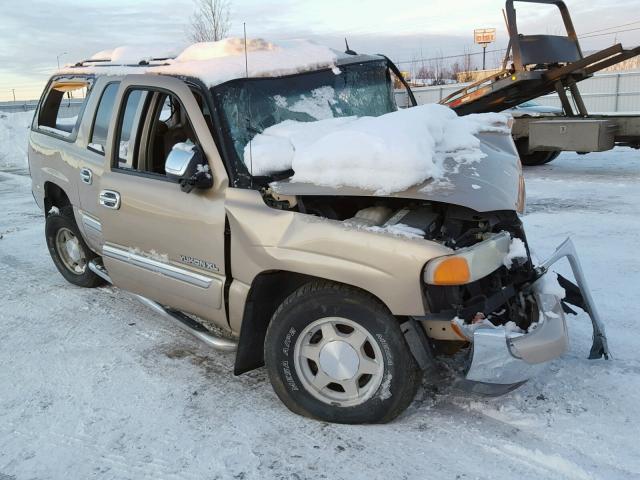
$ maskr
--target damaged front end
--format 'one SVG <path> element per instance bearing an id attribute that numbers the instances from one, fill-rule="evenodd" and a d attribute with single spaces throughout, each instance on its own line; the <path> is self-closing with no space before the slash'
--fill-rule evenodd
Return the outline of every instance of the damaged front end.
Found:
<path id="1" fill-rule="evenodd" d="M 590 315 L 593 327 L 593 341 L 589 358 L 594 359 L 609 356 L 604 326 L 598 314 L 572 242 L 568 239 L 560 245 L 552 256 L 538 266 L 533 266 L 528 251 L 514 254 L 514 241 L 507 232 L 501 232 L 479 243 L 450 255 L 432 260 L 425 269 L 426 294 L 432 313 L 416 319 L 422 323 L 427 331 L 438 331 L 440 339 L 451 340 L 451 336 L 457 337 L 460 344 L 470 344 L 470 349 L 460 386 L 470 391 L 487 395 L 500 395 L 520 386 L 535 374 L 541 365 L 562 355 L 568 347 L 568 337 L 565 313 L 574 313 L 568 303 L 581 308 Z M 549 278 L 549 268 L 564 256 L 569 260 L 577 285 L 558 275 L 559 288 L 554 279 Z M 443 346 L 441 341 L 435 340 L 436 348 Z"/>
<path id="2" fill-rule="evenodd" d="M 573 312 L 568 304 L 580 307 L 591 316 L 593 327 L 593 343 L 589 359 L 609 356 L 604 328 L 596 309 L 573 245 L 568 238 L 550 258 L 539 265 L 533 264 L 519 213 L 523 213 L 525 196 L 521 167 L 511 137 L 501 133 L 484 133 L 478 135 L 485 158 L 477 162 L 460 164 L 448 159 L 446 181 L 428 181 L 404 191 L 382 196 L 353 187 L 330 187 L 284 180 L 271 183 L 265 194 L 265 201 L 276 208 L 295 208 L 298 212 L 340 221 L 347 227 L 433 242 L 448 249 L 449 253 L 431 259 L 424 265 L 422 283 L 425 315 L 410 315 L 404 325 L 407 341 L 418 362 L 425 369 L 431 355 L 442 358 L 464 356 L 466 361 L 460 382 L 463 387 L 478 393 L 497 395 L 510 391 L 532 377 L 542 364 L 558 357 L 568 349 L 568 338 L 565 314 Z M 569 260 L 577 285 L 559 275 L 560 289 L 555 279 L 549 279 L 549 268 L 565 256 Z"/>

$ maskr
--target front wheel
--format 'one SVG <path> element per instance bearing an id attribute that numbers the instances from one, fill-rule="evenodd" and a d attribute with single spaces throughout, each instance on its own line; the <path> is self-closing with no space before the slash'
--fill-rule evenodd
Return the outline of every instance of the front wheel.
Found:
<path id="1" fill-rule="evenodd" d="M 79 286 L 91 288 L 101 285 L 105 282 L 88 268 L 88 262 L 98 256 L 91 251 L 83 239 L 74 219 L 72 207 L 64 207 L 58 211 L 54 211 L 46 217 L 45 234 L 48 248 L 53 261 L 58 270 L 68 282 Z"/>
<path id="2" fill-rule="evenodd" d="M 378 300 L 363 292 L 347 286 L 322 281 L 307 284 L 288 297 L 273 315 L 265 339 L 265 361 L 273 388 L 285 405 L 293 412 L 320 420 L 339 423 L 382 423 L 390 421 L 406 409 L 411 402 L 420 383 L 421 373 L 405 341 L 397 321 Z"/>

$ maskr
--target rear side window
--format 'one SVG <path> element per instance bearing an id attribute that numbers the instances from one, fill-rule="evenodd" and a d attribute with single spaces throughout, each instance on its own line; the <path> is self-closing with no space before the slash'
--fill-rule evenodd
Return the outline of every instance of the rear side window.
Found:
<path id="1" fill-rule="evenodd" d="M 108 129 L 112 114 L 116 95 L 119 87 L 119 83 L 110 83 L 104 89 L 97 109 L 88 148 L 104 155 L 108 132 Z"/>
<path id="2" fill-rule="evenodd" d="M 90 85 L 88 81 L 84 80 L 70 80 L 68 81 L 54 81 L 41 107 L 38 119 L 38 129 L 46 131 L 64 137 L 70 137 L 76 129 L 90 89 Z"/>

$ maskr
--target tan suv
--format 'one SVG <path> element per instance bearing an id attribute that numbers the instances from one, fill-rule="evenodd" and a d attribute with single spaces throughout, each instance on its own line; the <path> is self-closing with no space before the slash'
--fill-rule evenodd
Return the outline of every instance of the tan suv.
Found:
<path id="1" fill-rule="evenodd" d="M 393 419 L 411 403 L 425 371 L 430 380 L 443 371 L 442 359 L 458 359 L 454 381 L 476 393 L 501 394 L 525 382 L 539 365 L 561 355 L 568 345 L 564 312 L 568 300 L 589 312 L 594 326 L 593 359 L 607 354 L 606 338 L 569 240 L 549 260 L 534 268 L 517 210 L 523 207 L 524 195 L 520 166 L 510 135 L 496 130 L 478 134 L 484 160 L 452 169 L 448 184 L 426 181 L 400 192 L 386 194 L 352 186 L 329 186 L 291 180 L 291 169 L 256 176 L 244 155 L 255 136 L 284 121 L 318 122 L 313 110 L 289 107 L 298 99 L 313 96 L 316 106 L 327 111 L 315 92 L 333 92 L 329 101 L 331 117 L 376 117 L 396 111 L 392 77 L 397 68 L 383 56 L 336 54 L 334 59 L 284 68 L 281 62 L 298 62 L 303 55 L 275 58 L 257 73 L 249 69 L 256 52 L 246 57 L 238 52 L 185 61 L 148 58 L 121 66 L 114 58 L 98 58 L 63 69 L 51 78 L 35 113 L 28 147 L 34 198 L 46 215 L 46 241 L 55 265 L 69 283 L 92 288 L 107 282 L 134 294 L 154 310 L 215 348 L 236 351 L 235 375 L 266 365 L 275 392 L 291 411 L 326 421 L 349 423 L 384 422 Z M 579 287 L 559 276 L 567 295 L 564 301 L 545 275 L 551 263 L 569 256 Z"/>

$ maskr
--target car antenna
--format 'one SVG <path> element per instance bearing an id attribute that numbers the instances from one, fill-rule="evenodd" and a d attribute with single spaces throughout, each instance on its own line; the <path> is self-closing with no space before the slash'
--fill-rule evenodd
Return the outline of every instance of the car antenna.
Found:
<path id="1" fill-rule="evenodd" d="M 345 53 L 349 55 L 357 55 L 357 52 L 351 50 L 348 44 L 347 38 L 345 36 L 345 44 L 346 48 Z"/>
<path id="2" fill-rule="evenodd" d="M 244 41 L 245 68 L 246 78 L 249 78 L 248 63 L 247 40 L 246 29 L 246 23 L 243 21 Z M 249 142 L 249 146 L 250 168 L 250 188 L 253 189 L 253 170 L 252 165 L 253 167 L 252 156 L 252 140 L 250 137 Z M 251 109 L 250 102 L 249 105 L 249 117 L 248 119 L 250 128 L 252 126 Z"/>

